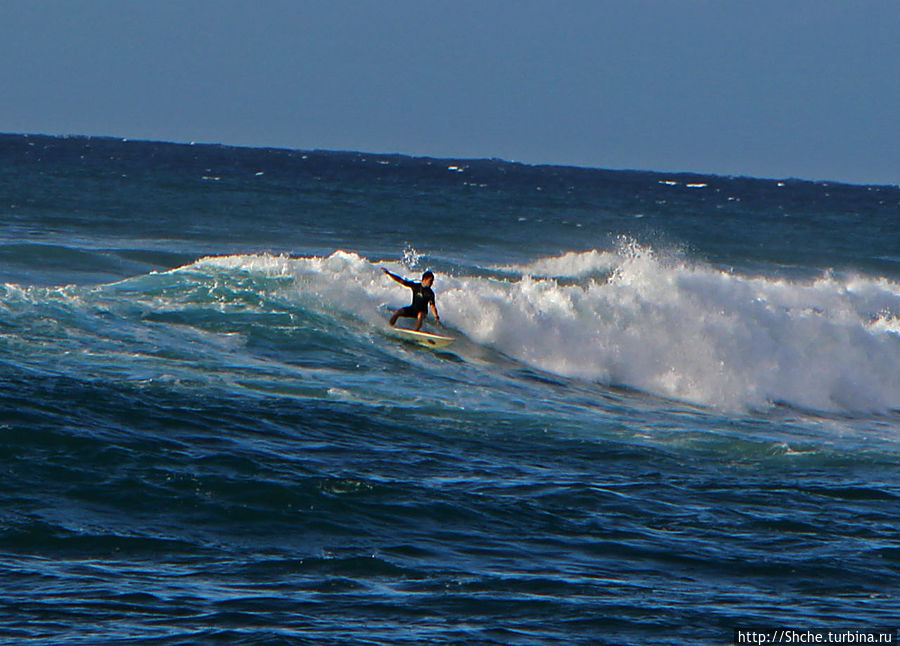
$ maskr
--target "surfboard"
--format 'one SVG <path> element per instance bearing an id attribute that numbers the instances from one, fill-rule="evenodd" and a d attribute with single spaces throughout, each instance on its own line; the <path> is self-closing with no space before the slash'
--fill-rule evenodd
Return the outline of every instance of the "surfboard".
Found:
<path id="1" fill-rule="evenodd" d="M 427 347 L 438 349 L 446 347 L 456 340 L 452 337 L 444 336 L 421 331 L 417 331 L 405 328 L 395 327 L 389 329 L 394 335 L 405 340 Z"/>

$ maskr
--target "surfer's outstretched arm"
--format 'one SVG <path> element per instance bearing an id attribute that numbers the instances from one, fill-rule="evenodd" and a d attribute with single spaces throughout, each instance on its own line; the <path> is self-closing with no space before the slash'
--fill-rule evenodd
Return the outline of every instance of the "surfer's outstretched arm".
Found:
<path id="1" fill-rule="evenodd" d="M 414 287 L 414 282 L 406 280 L 399 276 L 382 267 L 383 272 L 390 277 L 396 282 L 407 287 Z"/>

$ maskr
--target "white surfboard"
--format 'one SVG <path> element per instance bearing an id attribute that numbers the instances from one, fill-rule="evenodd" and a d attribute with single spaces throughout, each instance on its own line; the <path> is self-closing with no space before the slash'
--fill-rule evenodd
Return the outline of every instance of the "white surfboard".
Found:
<path id="1" fill-rule="evenodd" d="M 452 337 L 444 336 L 421 331 L 412 330 L 406 328 L 394 327 L 389 329 L 393 334 L 405 340 L 413 342 L 423 346 L 438 349 L 446 347 L 456 340 Z"/>

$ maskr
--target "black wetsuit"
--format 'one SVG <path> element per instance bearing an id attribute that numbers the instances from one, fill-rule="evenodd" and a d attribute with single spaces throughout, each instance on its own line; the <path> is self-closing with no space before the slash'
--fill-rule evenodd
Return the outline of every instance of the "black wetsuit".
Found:
<path id="1" fill-rule="evenodd" d="M 421 283 L 411 282 L 406 285 L 411 288 L 413 292 L 413 299 L 411 305 L 405 307 L 400 310 L 400 316 L 415 318 L 422 312 L 427 312 L 429 303 L 435 303 L 435 295 L 432 288 L 423 286 Z"/>

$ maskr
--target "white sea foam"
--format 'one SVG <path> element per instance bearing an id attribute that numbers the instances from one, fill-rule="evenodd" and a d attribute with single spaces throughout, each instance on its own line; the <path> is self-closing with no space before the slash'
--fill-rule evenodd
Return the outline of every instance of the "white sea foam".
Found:
<path id="1" fill-rule="evenodd" d="M 880 277 L 824 275 L 813 282 L 745 276 L 677 258 L 660 258 L 653 250 L 625 243 L 616 252 L 569 253 L 524 265 L 504 267 L 505 279 L 475 275 L 437 275 L 436 290 L 442 318 L 473 341 L 491 347 L 536 368 L 567 377 L 627 386 L 663 396 L 729 410 L 763 409 L 777 402 L 817 411 L 900 411 L 900 284 Z M 299 298 L 315 298 L 325 307 L 380 323 L 380 307 L 405 304 L 406 295 L 380 273 L 380 265 L 358 255 L 341 251 L 327 257 L 293 259 L 263 256 L 205 259 L 200 264 L 292 275 Z M 403 266 L 394 262 L 389 267 L 402 273 Z"/>
<path id="2" fill-rule="evenodd" d="M 508 265 L 497 267 L 498 270 L 513 274 L 524 274 L 537 277 L 574 278 L 611 271 L 621 262 L 621 255 L 614 252 L 603 252 L 595 250 L 585 252 L 568 252 L 558 257 L 542 258 L 525 265 Z"/>

